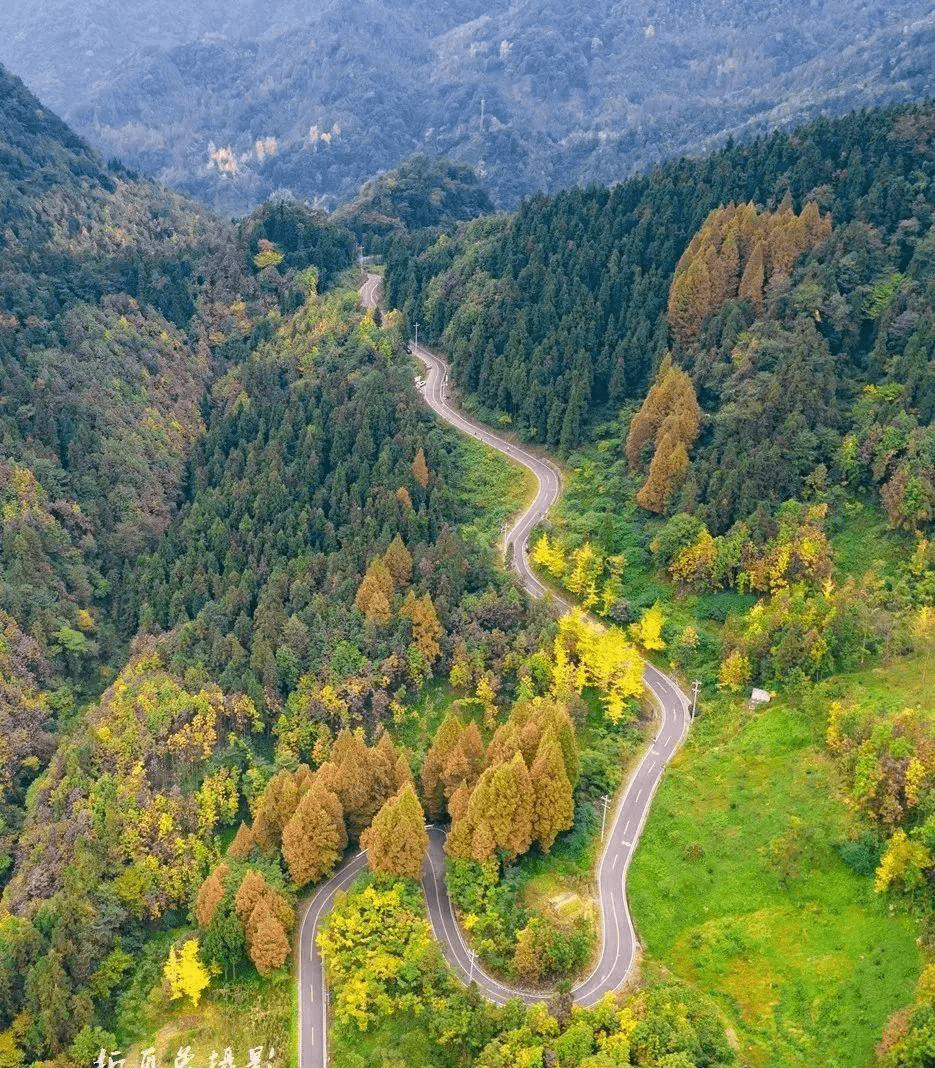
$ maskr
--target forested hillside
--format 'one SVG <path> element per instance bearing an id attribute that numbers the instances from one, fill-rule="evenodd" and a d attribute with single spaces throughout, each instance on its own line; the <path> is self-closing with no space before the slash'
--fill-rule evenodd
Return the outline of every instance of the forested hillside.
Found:
<path id="1" fill-rule="evenodd" d="M 474 172 L 469 167 L 441 158 L 432 158 L 420 154 L 413 157 L 394 170 L 366 183 L 355 198 L 337 209 L 331 219 L 352 228 L 365 242 L 369 250 L 381 251 L 389 236 L 410 238 L 424 230 L 452 230 L 458 223 L 493 212 L 493 205 Z"/>
<path id="2" fill-rule="evenodd" d="M 53 676 L 77 678 L 111 655 L 114 641 L 108 621 L 123 564 L 161 536 L 181 490 L 186 453 L 202 429 L 201 396 L 211 371 L 210 333 L 237 333 L 233 301 L 253 298 L 254 286 L 232 248 L 232 234 L 191 204 L 103 165 L 60 121 L 40 107 L 17 80 L 0 70 L 0 153 L 2 319 L 0 323 L 4 509 L 2 606 L 37 643 Z"/>
<path id="3" fill-rule="evenodd" d="M 429 435 L 430 421 L 411 386 L 411 373 L 371 321 L 354 316 L 356 293 L 322 307 L 310 303 L 244 366 L 220 379 L 214 390 L 213 417 L 191 460 L 191 498 L 153 556 L 142 562 L 135 587 L 144 599 L 139 612 L 144 626 L 168 629 L 188 619 L 172 638 L 180 668 L 196 663 L 226 688 L 244 690 L 260 705 L 277 705 L 312 668 L 323 683 L 339 680 L 346 669 L 355 675 L 355 722 L 379 723 L 393 689 L 431 670 L 406 649 L 410 624 L 402 615 L 386 628 L 393 587 L 429 599 L 449 627 L 465 594 L 496 580 L 488 565 L 465 568 L 465 551 L 449 528 L 459 518 L 459 505 L 448 485 L 449 461 Z M 378 607 L 357 597 L 365 616 L 354 608 L 360 574 L 393 542 L 404 547 L 407 575 L 397 574 Z"/>
<path id="4" fill-rule="evenodd" d="M 934 88 L 935 24 L 926 0 L 899 0 L 884 6 L 853 0 L 839 5 L 746 3 L 730 0 L 563 3 L 508 3 L 493 9 L 474 0 L 438 4 L 417 0 L 394 4 L 338 0 L 312 6 L 288 0 L 230 6 L 213 0 L 194 8 L 179 1 L 7 0 L 0 11 L 0 58 L 105 154 L 203 199 L 225 214 L 244 214 L 279 189 L 300 199 L 331 206 L 353 197 L 363 182 L 418 152 L 452 157 L 475 168 L 499 207 L 514 208 L 522 195 L 597 181 L 611 183 L 682 153 L 700 154 L 732 134 L 744 137 L 848 109 L 920 97 Z"/>
<path id="5" fill-rule="evenodd" d="M 408 753 L 395 750 L 386 727 L 405 728 L 432 678 L 460 654 L 467 686 L 475 675 L 492 713 L 495 693 L 515 694 L 528 656 L 549 636 L 549 618 L 520 595 L 476 534 L 458 534 L 472 514 L 450 486 L 464 483 L 467 459 L 418 402 L 395 315 L 378 324 L 336 280 L 355 257 L 351 231 L 293 203 L 269 204 L 236 229 L 100 160 L 14 80 L 3 73 L 3 439 L 6 489 L 2 546 L 3 897 L 0 906 L 0 1047 L 11 1062 L 86 1065 L 108 1050 L 161 1031 L 177 1000 L 225 973 L 219 1012 L 245 995 L 237 974 L 268 983 L 254 1004 L 270 1006 L 262 1037 L 285 1047 L 291 994 L 287 973 L 297 889 L 316 879 L 299 825 L 282 840 L 283 783 L 306 786 L 309 763 L 327 784 L 310 796 L 357 839 L 391 795 L 411 778 Z M 445 189 L 403 178 L 406 198 L 384 201 L 380 219 L 402 226 L 396 208 L 443 201 Z M 225 905 L 204 898 L 203 885 L 212 868 Z M 356 810 L 341 783 L 366 788 Z M 417 751 L 432 741 L 425 724 L 415 736 Z M 331 864 L 348 838 L 334 837 Z"/>
<path id="6" fill-rule="evenodd" d="M 5 1023 L 26 1055 L 40 1060 L 67 1052 L 73 1064 L 89 1039 L 119 1017 L 121 1034 L 138 1035 L 141 1024 L 125 1017 L 119 1003 L 131 957 L 158 928 L 177 930 L 219 851 L 221 831 L 235 827 L 252 805 L 255 818 L 274 807 L 277 785 L 300 762 L 333 763 L 361 783 L 362 766 L 349 728 L 364 727 L 374 738 L 403 711 L 403 701 L 417 697 L 437 662 L 457 642 L 469 642 L 482 666 L 499 667 L 497 686 L 514 686 L 518 659 L 502 664 L 511 647 L 535 646 L 541 627 L 482 550 L 469 553 L 444 521 L 459 516 L 442 474 L 450 462 L 427 433 L 392 324 L 382 332 L 356 308 L 356 295 L 316 298 L 312 272 L 307 302 L 244 362 L 217 380 L 205 432 L 191 462 L 187 501 L 126 588 L 138 590 L 142 629 L 131 660 L 101 699 L 61 736 L 52 762 L 31 791 L 3 902 L 8 910 Z M 238 885 L 249 875 L 250 907 L 238 900 L 239 927 L 206 936 L 201 959 L 235 971 L 246 957 L 265 976 L 289 957 L 295 900 L 282 871 L 262 855 L 236 869 Z M 366 794 L 355 838 L 388 796 Z M 394 752 L 385 769 L 393 777 L 399 757 Z M 341 820 L 355 817 L 345 797 Z M 34 1022 L 25 1030 L 17 1022 L 26 1012 Z M 133 633 L 133 613 L 120 621 Z"/>
<path id="7" fill-rule="evenodd" d="M 917 528 L 934 517 L 933 476 L 924 443 L 935 405 L 935 382 L 931 358 L 931 223 L 935 189 L 935 113 L 927 106 L 820 121 L 791 137 L 778 133 L 744 146 L 733 146 L 700 162 L 681 161 L 610 190 L 598 188 L 527 201 L 515 217 L 479 221 L 416 256 L 403 244 L 389 258 L 387 297 L 451 356 L 456 381 L 491 411 L 503 412 L 527 435 L 567 453 L 620 407 L 641 402 L 667 353 L 688 373 L 702 413 L 691 463 L 657 495 L 653 511 L 693 510 L 720 533 L 735 521 L 797 494 L 820 465 L 831 480 L 881 484 L 895 523 Z M 897 416 L 902 429 L 884 457 L 875 443 Z M 643 442 L 630 447 L 636 462 Z M 906 497 L 911 461 L 913 490 Z"/>
<path id="8" fill-rule="evenodd" d="M 212 343 L 241 329 L 231 304 L 256 298 L 256 287 L 233 249 L 233 234 L 188 202 L 104 165 L 66 126 L 39 105 L 18 80 L 0 69 L 0 421 L 3 512 L 0 539 L 0 603 L 4 634 L 4 753 L 2 847 L 4 878 L 8 875 L 25 789 L 52 753 L 57 720 L 66 719 L 88 692 L 97 693 L 118 665 L 125 646 L 114 619 L 120 612 L 123 569 L 162 535 L 182 490 L 187 452 L 204 427 L 200 401 L 213 366 Z"/>

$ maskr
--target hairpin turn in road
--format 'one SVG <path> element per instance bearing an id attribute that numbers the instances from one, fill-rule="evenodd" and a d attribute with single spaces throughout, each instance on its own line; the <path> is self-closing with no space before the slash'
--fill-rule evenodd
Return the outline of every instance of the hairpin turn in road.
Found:
<path id="1" fill-rule="evenodd" d="M 661 720 L 655 736 L 621 794 L 610 822 L 597 870 L 597 888 L 600 905 L 602 938 L 599 956 L 590 974 L 571 991 L 577 1004 L 593 1006 L 608 991 L 616 990 L 627 980 L 636 962 L 638 947 L 625 889 L 627 871 L 665 766 L 682 743 L 690 722 L 690 702 L 675 681 L 648 663 L 643 678 L 658 707 Z M 438 355 L 413 342 L 409 350 L 425 365 L 426 375 L 420 387 L 427 404 L 446 422 L 528 468 L 537 479 L 537 494 L 506 535 L 505 547 L 525 588 L 537 600 L 549 594 L 530 569 L 527 560 L 529 534 L 557 500 L 561 489 L 558 470 L 550 461 L 500 437 L 465 416 L 448 402 L 448 365 Z M 333 906 L 335 894 L 348 886 L 366 865 L 366 855 L 361 853 L 347 861 L 317 892 L 309 903 L 300 924 L 297 950 L 299 994 L 299 1068 L 327 1068 L 327 990 L 316 938 L 319 924 Z M 506 986 L 482 970 L 467 946 L 453 911 L 444 880 L 444 831 L 429 828 L 429 848 L 423 869 L 423 889 L 429 918 L 446 960 L 465 983 L 476 982 L 483 996 L 498 1004 L 515 997 L 528 1002 L 545 999 L 546 994 Z M 380 276 L 370 274 L 360 292 L 366 307 L 375 307 Z M 571 606 L 553 594 L 553 604 L 567 611 Z"/>

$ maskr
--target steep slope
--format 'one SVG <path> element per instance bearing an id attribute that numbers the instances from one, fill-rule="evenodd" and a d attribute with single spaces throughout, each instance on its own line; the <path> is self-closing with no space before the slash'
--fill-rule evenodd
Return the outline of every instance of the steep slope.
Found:
<path id="1" fill-rule="evenodd" d="M 0 431 L 3 441 L 3 560 L 0 605 L 37 638 L 56 671 L 76 680 L 107 651 L 110 635 L 105 619 L 116 589 L 112 576 L 163 530 L 181 485 L 185 455 L 201 427 L 200 399 L 211 369 L 211 344 L 237 329 L 236 318 L 223 308 L 233 279 L 240 294 L 251 287 L 231 249 L 232 232 L 183 199 L 104 165 L 91 149 L 27 92 L 20 81 L 0 69 Z"/>
<path id="2" fill-rule="evenodd" d="M 237 17 L 213 1 L 192 12 L 173 0 L 153 5 L 80 2 L 64 13 L 54 0 L 36 4 L 15 0 L 0 11 L 0 60 L 7 62 L 101 150 L 233 213 L 243 213 L 279 187 L 315 202 L 349 199 L 365 179 L 416 151 L 447 154 L 478 169 L 499 205 L 510 207 L 524 194 L 596 181 L 612 182 L 681 152 L 699 153 L 731 133 L 744 136 L 802 121 L 814 114 L 921 96 L 933 88 L 935 25 L 930 6 L 920 0 L 901 0 L 884 8 L 857 0 L 838 6 L 709 0 L 694 5 L 666 2 L 576 4 L 514 2 L 494 12 L 471 0 L 438 6 L 415 0 L 389 7 L 376 1 L 333 0 L 312 10 L 291 0 L 238 7 Z"/>
<path id="3" fill-rule="evenodd" d="M 935 199 L 934 117 L 931 105 L 821 121 L 790 136 L 781 134 L 726 150 L 698 163 L 678 162 L 612 189 L 595 189 L 532 199 L 512 218 L 479 221 L 416 256 L 402 244 L 388 255 L 387 297 L 421 325 L 421 335 L 451 353 L 455 380 L 491 411 L 502 412 L 534 438 L 567 451 L 586 440 L 600 420 L 615 417 L 622 406 L 641 403 L 656 378 L 659 419 L 644 408 L 643 425 L 625 444 L 630 466 L 648 479 L 641 503 L 654 512 L 694 511 L 717 531 L 803 492 L 807 478 L 880 486 L 894 524 L 911 528 L 930 525 L 935 511 L 927 430 L 933 414 L 931 221 Z M 679 434 L 669 433 L 653 470 L 646 470 L 663 435 L 663 411 L 682 417 Z M 669 351 L 685 385 L 667 379 L 663 359 Z"/>
<path id="4" fill-rule="evenodd" d="M 29 74 L 31 88 L 53 109 L 64 114 L 106 75 L 138 53 L 151 59 L 156 52 L 201 41 L 209 42 L 274 40 L 283 31 L 302 24 L 310 15 L 309 5 L 301 0 L 244 0 L 233 7 L 224 0 L 208 0 L 195 6 L 183 0 L 160 0 L 159 4 L 136 0 L 115 4 L 107 0 L 7 0 L 0 15 L 2 34 L 0 61 Z M 440 5 L 420 0 L 413 6 L 420 25 L 435 35 L 482 13 L 483 0 L 460 0 Z"/>
<path id="5" fill-rule="evenodd" d="M 4 771 L 0 779 L 0 878 L 9 875 L 27 790 L 54 751 L 56 731 L 87 693 L 99 692 L 125 640 L 113 622 L 123 609 L 123 569 L 162 534 L 181 490 L 187 452 L 202 429 L 201 398 L 212 371 L 212 346 L 241 328 L 226 308 L 231 285 L 249 295 L 253 282 L 232 253 L 232 231 L 181 198 L 105 165 L 87 144 L 36 101 L 19 80 L 0 68 L 0 591 L 0 656 L 3 674 L 0 727 Z"/>

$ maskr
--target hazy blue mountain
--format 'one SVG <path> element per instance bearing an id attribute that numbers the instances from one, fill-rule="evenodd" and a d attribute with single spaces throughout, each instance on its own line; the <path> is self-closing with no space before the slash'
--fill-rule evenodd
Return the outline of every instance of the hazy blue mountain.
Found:
<path id="1" fill-rule="evenodd" d="M 0 11 L 0 58 L 103 152 L 209 201 L 222 211 L 241 213 L 279 188 L 325 205 L 352 196 L 363 181 L 417 151 L 444 153 L 477 169 L 497 203 L 511 206 L 523 193 L 594 181 L 614 181 L 673 154 L 700 152 L 727 138 L 795 123 L 816 113 L 921 96 L 935 89 L 935 15 L 928 0 L 766 3 L 762 0 L 639 0 L 626 4 L 602 0 L 587 4 L 520 0 L 485 11 L 479 0 L 377 2 L 341 0 L 311 6 L 292 0 L 249 0 L 237 5 L 211 0 L 195 5 L 165 0 L 8 0 Z"/>

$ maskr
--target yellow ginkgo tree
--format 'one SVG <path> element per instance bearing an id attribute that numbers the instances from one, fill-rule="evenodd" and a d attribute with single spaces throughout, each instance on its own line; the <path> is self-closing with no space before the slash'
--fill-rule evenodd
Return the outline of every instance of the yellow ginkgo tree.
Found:
<path id="1" fill-rule="evenodd" d="M 643 689 L 643 662 L 637 650 L 619 628 L 602 626 L 594 623 L 576 610 L 560 619 L 553 674 L 553 695 L 561 699 L 565 698 L 573 680 L 573 688 L 579 692 L 585 686 L 593 686 L 601 696 L 607 717 L 615 723 L 624 716 L 627 700 L 641 696 Z"/>
<path id="2" fill-rule="evenodd" d="M 197 1007 L 202 993 L 210 985 L 211 973 L 199 958 L 199 943 L 197 939 L 190 939 L 184 943 L 180 952 L 176 952 L 175 945 L 171 946 L 163 974 L 170 991 L 170 998 L 174 1000 L 185 997 L 190 998 L 192 1005 Z"/>
<path id="3" fill-rule="evenodd" d="M 631 634 L 634 640 L 648 650 L 663 650 L 666 644 L 662 636 L 662 629 L 664 622 L 664 618 L 661 606 L 657 602 L 647 610 L 638 623 L 632 625 Z"/>

